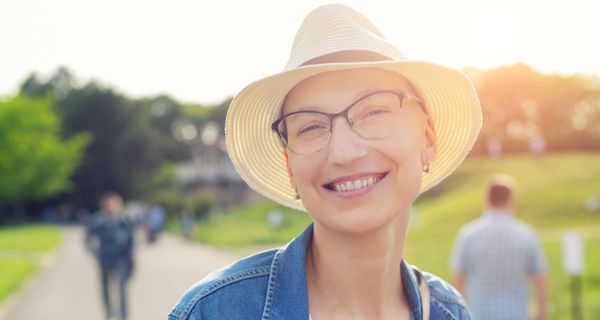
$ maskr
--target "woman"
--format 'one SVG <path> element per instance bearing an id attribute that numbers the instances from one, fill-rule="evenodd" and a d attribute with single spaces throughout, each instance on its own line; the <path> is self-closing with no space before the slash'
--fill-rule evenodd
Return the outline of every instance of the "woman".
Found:
<path id="1" fill-rule="evenodd" d="M 316 9 L 307 16 L 298 32 L 285 71 L 249 85 L 236 96 L 229 109 L 226 122 L 228 152 L 241 177 L 256 191 L 284 205 L 306 211 L 314 223 L 285 247 L 251 256 L 213 273 L 191 288 L 171 312 L 168 319 L 470 319 L 465 305 L 458 293 L 442 280 L 427 273 L 422 282 L 420 271 L 403 261 L 402 256 L 411 205 L 417 196 L 442 180 L 456 168 L 471 148 L 481 125 L 481 110 L 471 82 L 460 72 L 429 63 L 409 61 L 361 14 L 344 5 L 328 5 Z"/>

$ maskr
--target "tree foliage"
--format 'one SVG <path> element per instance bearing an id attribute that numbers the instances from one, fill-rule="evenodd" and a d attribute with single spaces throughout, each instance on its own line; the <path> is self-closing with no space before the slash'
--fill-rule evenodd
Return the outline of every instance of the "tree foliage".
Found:
<path id="1" fill-rule="evenodd" d="M 91 142 L 85 151 L 84 160 L 72 177 L 74 188 L 66 197 L 76 205 L 95 209 L 99 197 L 109 189 L 118 192 L 127 198 L 140 197 L 157 187 L 156 173 L 163 175 L 160 181 L 165 181 L 163 166 L 168 166 L 175 161 L 181 161 L 190 156 L 189 145 L 175 138 L 172 131 L 174 124 L 184 118 L 177 102 L 166 96 L 136 100 L 124 96 L 110 88 L 93 81 L 78 87 L 77 82 L 68 70 L 61 68 L 46 82 L 40 81 L 34 74 L 21 84 L 21 94 L 33 96 L 50 96 L 55 97 L 54 107 L 63 122 L 62 134 L 67 138 L 84 132 L 90 134 Z"/>
<path id="2" fill-rule="evenodd" d="M 60 134 L 61 122 L 52 109 L 48 99 L 30 99 L 20 96 L 0 101 L 0 203 L 29 200 L 42 199 L 70 189 L 71 185 L 69 178 L 80 163 L 82 152 L 89 139 L 85 134 L 72 135 L 69 139 L 63 139 Z"/>
<path id="3" fill-rule="evenodd" d="M 577 150 L 600 150 L 600 87 L 595 84 L 594 79 L 585 79 L 581 77 L 552 75 L 540 74 L 523 63 L 482 72 L 474 77 L 484 114 L 484 125 L 478 141 L 479 149 L 483 149 L 486 140 L 493 137 L 502 140 L 506 152 L 522 152 L 528 149 L 530 140 L 537 136 L 544 137 L 548 150 L 554 151 Z"/>

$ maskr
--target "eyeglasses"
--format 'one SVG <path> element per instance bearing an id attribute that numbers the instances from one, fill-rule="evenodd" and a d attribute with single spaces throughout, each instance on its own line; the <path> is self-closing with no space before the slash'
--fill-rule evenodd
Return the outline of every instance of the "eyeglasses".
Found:
<path id="1" fill-rule="evenodd" d="M 301 110 L 284 115 L 272 123 L 271 127 L 273 131 L 277 133 L 281 141 L 288 149 L 297 154 L 308 154 L 317 152 L 326 148 L 329 144 L 332 133 L 334 119 L 340 116 L 344 118 L 355 133 L 362 138 L 370 140 L 388 137 L 399 124 L 403 102 L 408 99 L 416 100 L 426 113 L 423 100 L 410 93 L 396 90 L 383 90 L 374 92 L 362 97 L 340 112 L 334 114 L 313 110 Z"/>

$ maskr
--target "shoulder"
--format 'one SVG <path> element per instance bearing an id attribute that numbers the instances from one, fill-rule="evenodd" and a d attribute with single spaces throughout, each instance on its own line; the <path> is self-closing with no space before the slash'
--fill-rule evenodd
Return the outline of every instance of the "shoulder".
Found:
<path id="1" fill-rule="evenodd" d="M 210 319 L 210 315 L 223 318 L 234 319 L 243 316 L 250 319 L 257 316 L 252 316 L 256 311 L 260 315 L 264 306 L 267 287 L 273 259 L 278 249 L 272 249 L 239 260 L 230 265 L 215 271 L 205 277 L 187 290 L 169 314 L 169 320 L 200 319 Z"/>
<path id="2" fill-rule="evenodd" d="M 444 319 L 470 319 L 468 309 L 463 298 L 459 292 L 447 282 L 433 274 L 426 272 L 422 272 L 423 276 L 425 279 L 429 288 L 431 297 L 430 311 L 433 319 L 437 318 Z M 439 315 L 442 317 L 433 317 L 434 313 Z"/>
<path id="3" fill-rule="evenodd" d="M 465 303 L 460 293 L 453 287 L 448 283 L 434 274 L 427 272 L 422 272 L 423 276 L 427 283 L 431 293 L 432 298 L 436 298 L 445 302 L 458 304 Z"/>
<path id="4" fill-rule="evenodd" d="M 102 213 L 96 213 L 90 220 L 87 225 L 88 232 L 89 231 L 94 231 L 102 227 L 106 224 L 106 220 L 104 217 Z"/>
<path id="5" fill-rule="evenodd" d="M 118 223 L 122 226 L 127 227 L 133 227 L 134 225 L 134 220 L 129 217 L 124 215 L 120 215 L 118 219 Z"/>
<path id="6" fill-rule="evenodd" d="M 515 219 L 514 222 L 515 228 L 519 230 L 522 234 L 528 237 L 533 239 L 537 238 L 537 234 L 534 228 L 529 224 L 523 221 Z"/>
<path id="7" fill-rule="evenodd" d="M 485 229 L 486 225 L 487 225 L 484 220 L 480 217 L 470 221 L 461 227 L 458 234 L 459 239 L 463 239 L 464 240 L 468 238 L 470 238 L 481 232 L 481 230 Z"/>

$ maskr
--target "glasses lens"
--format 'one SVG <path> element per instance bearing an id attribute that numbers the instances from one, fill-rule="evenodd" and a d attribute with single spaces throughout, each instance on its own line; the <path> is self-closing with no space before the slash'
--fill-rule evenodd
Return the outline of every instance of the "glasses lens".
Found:
<path id="1" fill-rule="evenodd" d="M 287 147 L 296 153 L 303 154 L 315 152 L 325 148 L 328 142 L 330 134 L 330 125 L 329 118 L 325 115 L 315 112 L 305 111 L 297 113 L 291 114 L 285 117 L 279 124 L 279 132 L 283 134 L 286 138 Z"/>
<path id="2" fill-rule="evenodd" d="M 382 138 L 391 134 L 400 124 L 401 112 L 401 107 L 402 97 L 394 93 L 384 92 L 380 92 L 368 96 L 362 99 L 351 108 L 348 115 L 353 124 L 353 129 L 357 134 L 366 139 Z"/>

